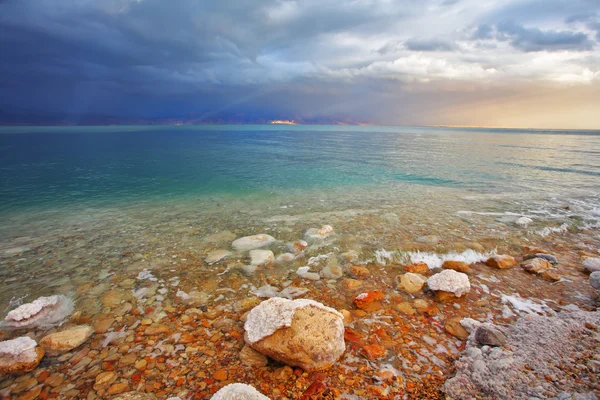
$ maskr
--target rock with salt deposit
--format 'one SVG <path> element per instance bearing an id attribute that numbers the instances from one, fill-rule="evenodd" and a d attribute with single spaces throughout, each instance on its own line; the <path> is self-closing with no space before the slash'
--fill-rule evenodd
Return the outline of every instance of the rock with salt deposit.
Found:
<path id="1" fill-rule="evenodd" d="M 237 251 L 247 251 L 260 248 L 265 247 L 270 245 L 276 241 L 276 239 L 269 235 L 265 234 L 259 234 L 255 235 L 238 238 L 232 242 L 232 247 Z"/>
<path id="2" fill-rule="evenodd" d="M 302 240 L 297 240 L 299 241 L 295 241 L 292 243 L 288 243 L 288 249 L 296 255 L 297 255 L 301 253 L 308 247 L 308 243 L 306 241 Z"/>
<path id="3" fill-rule="evenodd" d="M 587 271 L 591 273 L 593 272 L 600 271 L 600 258 L 589 258 L 585 260 L 584 260 L 582 264 Z"/>
<path id="4" fill-rule="evenodd" d="M 320 276 L 318 273 L 312 272 L 308 272 L 310 271 L 310 267 L 306 266 L 305 267 L 301 267 L 295 272 L 302 278 L 312 280 L 317 281 L 315 280 L 320 280 Z"/>
<path id="5" fill-rule="evenodd" d="M 531 218 L 527 217 L 519 217 L 515 222 L 516 225 L 522 227 L 526 228 L 527 226 L 533 222 L 533 221 Z"/>
<path id="6" fill-rule="evenodd" d="M 438 291 L 442 292 L 451 293 L 456 297 L 460 297 L 470 291 L 470 283 L 467 275 L 450 269 L 448 269 L 430 277 L 427 281 L 428 287 L 432 290 L 438 292 Z"/>
<path id="7" fill-rule="evenodd" d="M 0 375 L 6 374 L 13 375 L 20 375 L 34 370 L 44 356 L 44 350 L 32 339 L 26 336 L 14 339 L 0 342 Z"/>
<path id="8" fill-rule="evenodd" d="M 30 303 L 24 304 L 9 312 L 5 318 L 4 326 L 8 328 L 20 329 L 24 329 L 36 327 L 42 327 L 46 328 L 51 327 L 60 323 L 70 315 L 73 311 L 74 305 L 72 300 L 62 295 L 56 295 L 47 297 L 41 297 Z"/>
<path id="9" fill-rule="evenodd" d="M 224 259 L 230 256 L 232 252 L 222 249 L 218 249 L 212 251 L 208 253 L 205 259 L 205 263 L 212 264 Z"/>
<path id="10" fill-rule="evenodd" d="M 46 355 L 50 356 L 54 356 L 73 350 L 82 344 L 91 336 L 94 331 L 93 328 L 87 325 L 81 325 L 66 330 L 50 334 L 42 338 L 39 344 L 45 351 Z"/>
<path id="11" fill-rule="evenodd" d="M 303 299 L 289 300 L 277 297 L 263 302 L 250 311 L 244 327 L 246 331 L 245 340 L 252 348 L 276 360 L 292 366 L 298 366 L 307 371 L 318 370 L 329 368 L 345 351 L 343 315 L 334 309 L 312 300 Z"/>
<path id="12" fill-rule="evenodd" d="M 334 230 L 332 226 L 328 225 L 325 225 L 318 229 L 314 228 L 312 228 L 307 230 L 305 234 L 305 239 L 308 240 L 321 240 L 326 238 L 332 234 Z"/>
<path id="13" fill-rule="evenodd" d="M 274 254 L 272 251 L 268 250 L 251 250 L 249 253 L 251 260 L 251 265 L 256 265 L 256 266 L 268 263 L 274 261 Z"/>
<path id="14" fill-rule="evenodd" d="M 235 384 L 230 384 L 224 387 L 218 391 L 212 396 L 210 400 L 271 400 L 259 392 L 251 386 L 245 384 L 239 383 L 233 383 Z"/>
<path id="15" fill-rule="evenodd" d="M 592 273 L 591 273 L 589 278 L 590 284 L 594 289 L 599 290 L 600 290 L 600 271 L 596 271 Z"/>
<path id="16" fill-rule="evenodd" d="M 127 392 L 119 395 L 115 397 L 112 397 L 112 400 L 156 400 L 156 396 L 155 395 L 151 393 L 137 392 Z"/>

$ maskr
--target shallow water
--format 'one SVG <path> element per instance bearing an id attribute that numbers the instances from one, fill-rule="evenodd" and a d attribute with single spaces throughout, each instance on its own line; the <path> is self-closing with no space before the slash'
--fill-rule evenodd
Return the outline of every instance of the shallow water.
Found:
<path id="1" fill-rule="evenodd" d="M 410 389 L 405 383 L 431 374 L 432 385 L 448 375 L 461 343 L 443 332 L 443 321 L 454 314 L 510 322 L 519 312 L 502 301 L 502 295 L 518 295 L 557 310 L 570 304 L 590 310 L 595 302 L 580 266 L 581 259 L 600 253 L 600 133 L 357 127 L 239 127 L 0 128 L 0 316 L 17 306 L 43 295 L 64 294 L 75 300 L 75 322 L 95 324 L 114 318 L 112 325 L 94 335 L 89 347 L 100 354 L 107 339 L 115 338 L 106 348 L 113 352 L 138 336 L 139 320 L 146 317 L 163 324 L 168 314 L 170 333 L 190 329 L 176 321 L 190 306 L 177 293 L 203 292 L 202 308 L 209 325 L 225 317 L 238 321 L 232 332 L 241 329 L 242 302 L 256 299 L 255 290 L 268 284 L 280 289 L 287 285 L 308 289 L 306 296 L 340 309 L 352 309 L 352 298 L 362 290 L 385 290 L 384 309 L 356 319 L 351 327 L 366 341 L 386 342 L 377 335 L 378 329 L 394 325 L 404 336 L 389 346 L 389 358 L 373 362 L 363 359 L 359 344 L 349 350 L 333 374 L 362 367 L 373 373 L 387 364 L 396 369 L 404 381 L 392 394 Z M 436 303 L 429 292 L 409 296 L 396 289 L 394 280 L 407 262 L 425 259 L 434 266 L 445 253 L 470 250 L 481 256 L 494 252 L 524 255 L 523 246 L 540 247 L 558 256 L 564 281 L 552 284 L 519 270 L 495 271 L 478 264 L 472 277 L 473 291 L 457 305 Z M 252 276 L 241 269 L 250 262 L 244 252 L 210 265 L 203 260 L 213 249 L 230 249 L 232 238 L 266 232 L 278 240 L 269 248 L 277 255 L 288 251 L 287 243 L 302 239 L 307 229 L 332 224 L 335 234 L 321 242 L 315 242 L 293 262 L 260 267 Z M 372 274 L 359 291 L 343 289 L 341 280 L 301 280 L 294 271 L 307 265 L 317 272 L 333 259 L 346 268 L 343 253 L 355 251 L 354 264 L 367 265 Z M 165 393 L 207 393 L 220 383 L 172 385 L 165 373 L 153 378 Z M 206 377 L 237 354 L 241 341 L 225 334 L 229 348 L 214 351 Z M 392 305 L 420 299 L 430 302 L 425 311 L 409 316 L 396 312 Z M 78 394 L 65 384 L 61 399 L 94 392 L 88 381 L 74 374 Z M 354 384 L 340 380 L 347 394 L 361 395 L 360 379 Z M 237 379 L 257 385 L 270 380 L 253 381 L 253 370 L 246 367 Z M 156 343 L 142 341 L 135 353 L 140 357 L 150 354 Z M 128 381 L 130 389 L 147 386 L 150 379 Z M 66 367 L 54 361 L 43 367 L 64 373 Z M 294 397 L 278 393 L 267 384 L 271 398 Z M 526 227 L 515 223 L 523 215 L 533 221 Z M 206 354 L 189 364 L 207 362 Z M 127 308 L 137 309 L 140 316 L 129 315 Z M 269 366 L 266 373 L 275 373 L 279 366 Z M 118 299 L 116 307 L 105 296 Z M 33 332 L 39 339 L 45 331 Z M 8 380 L 0 388 L 11 388 Z"/>

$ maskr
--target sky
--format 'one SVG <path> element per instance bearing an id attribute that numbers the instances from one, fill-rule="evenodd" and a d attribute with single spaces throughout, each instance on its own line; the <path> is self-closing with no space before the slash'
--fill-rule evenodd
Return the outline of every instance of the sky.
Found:
<path id="1" fill-rule="evenodd" d="M 200 123 L 221 122 L 257 122 L 274 119 L 292 119 L 308 123 L 340 122 L 391 125 L 457 125 L 550 128 L 600 129 L 600 0 L 348 0 L 0 0 L 0 120 L 18 117 L 20 121 L 60 121 L 85 122 L 91 116 L 125 122 L 137 119 L 160 120 L 178 119 Z"/>

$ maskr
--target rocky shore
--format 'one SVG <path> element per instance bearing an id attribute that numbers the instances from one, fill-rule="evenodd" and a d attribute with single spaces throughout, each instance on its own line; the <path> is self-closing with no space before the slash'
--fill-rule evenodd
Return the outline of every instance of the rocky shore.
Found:
<path id="1" fill-rule="evenodd" d="M 100 270 L 100 282 L 78 282 L 71 298 L 60 292 L 8 307 L 0 335 L 0 399 L 7 399 L 274 399 L 370 399 L 571 398 L 592 399 L 600 395 L 600 329 L 598 276 L 600 264 L 598 240 L 594 237 L 577 251 L 546 237 L 520 245 L 515 242 L 494 246 L 471 242 L 471 246 L 445 244 L 438 235 L 420 235 L 406 252 L 406 242 L 394 248 L 370 248 L 345 231 L 343 219 L 330 223 L 295 230 L 288 229 L 283 240 L 272 232 L 241 235 L 223 231 L 200 237 L 202 251 L 196 252 L 179 244 L 157 250 L 158 257 L 126 250 L 115 265 Z M 3 261 L 36 255 L 31 249 L 9 254 Z M 369 217 L 353 216 L 369 227 Z"/>

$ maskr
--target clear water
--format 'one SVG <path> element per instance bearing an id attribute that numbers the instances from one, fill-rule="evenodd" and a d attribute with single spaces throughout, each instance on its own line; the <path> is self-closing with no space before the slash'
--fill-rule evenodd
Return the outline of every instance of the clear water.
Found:
<path id="1" fill-rule="evenodd" d="M 448 188 L 477 193 L 550 193 L 597 192 L 600 187 L 600 131 L 535 131 L 384 127 L 244 126 L 181 127 L 102 127 L 0 128 L 0 214 L 30 207 L 58 208 L 94 205 L 119 205 L 130 202 L 222 195 L 240 196 L 257 195 L 273 198 L 295 191 L 326 190 L 343 188 L 357 192 L 367 187 L 371 190 L 399 185 L 404 189 L 419 186 Z"/>

